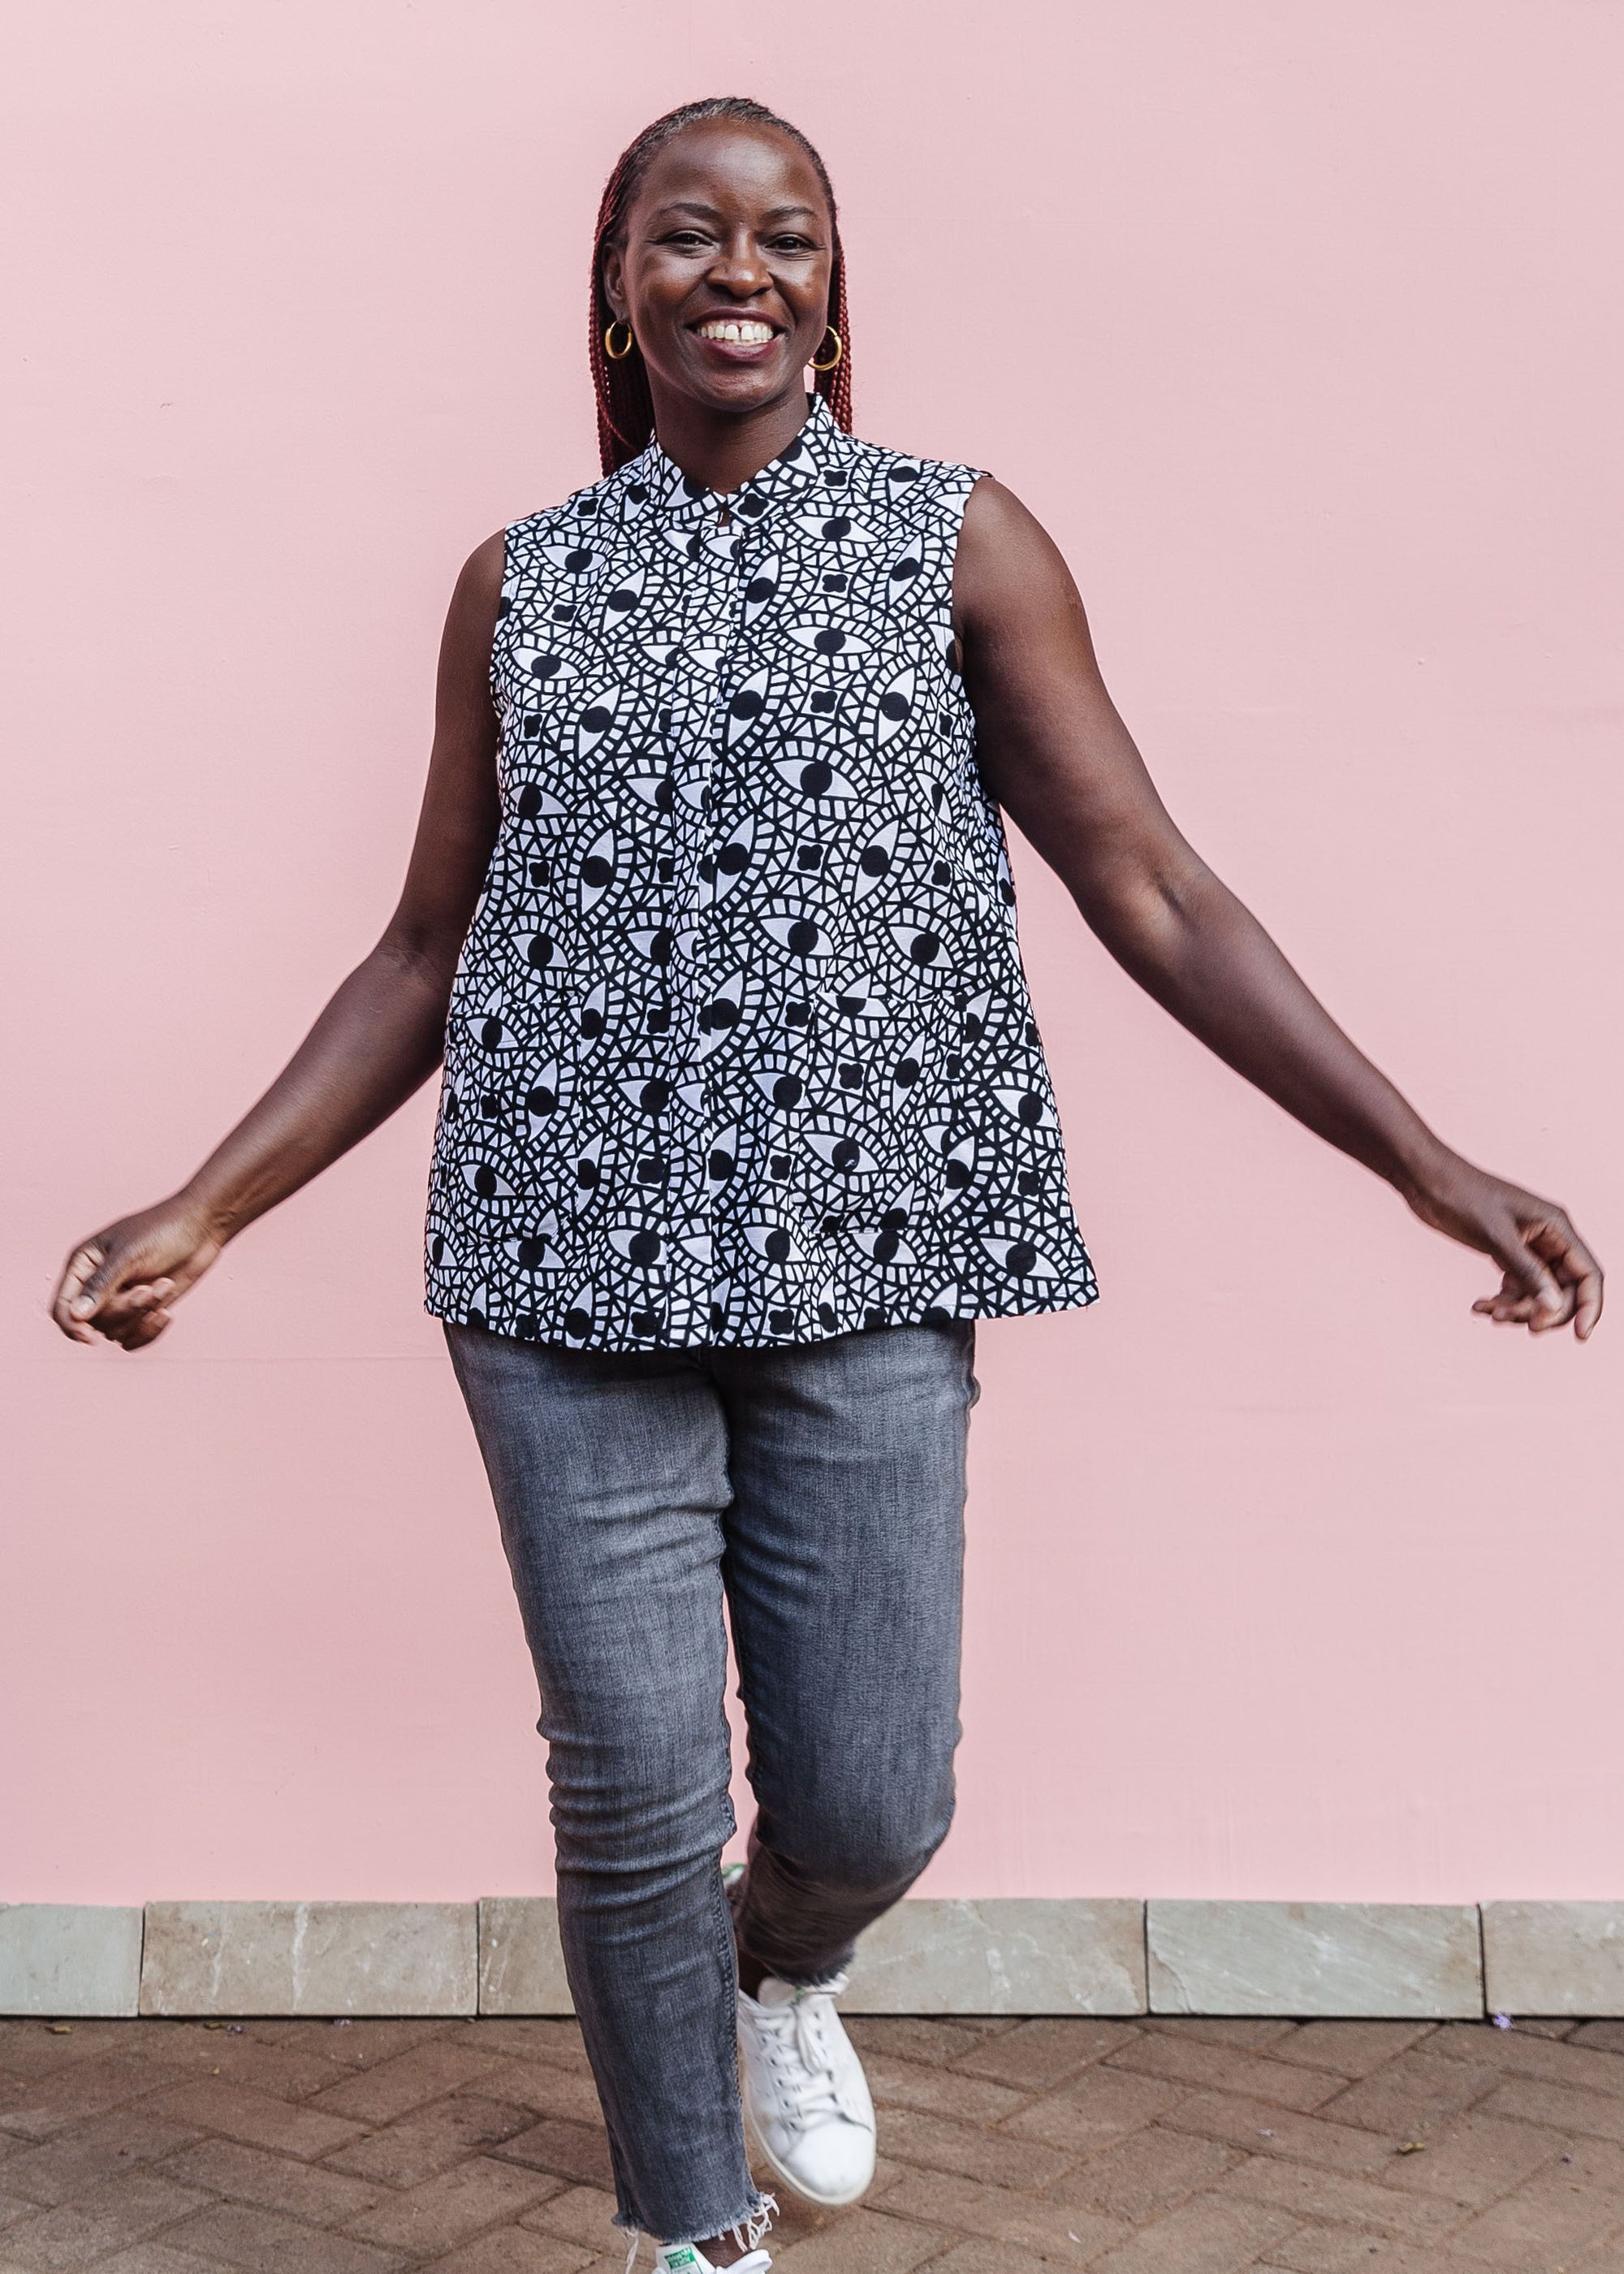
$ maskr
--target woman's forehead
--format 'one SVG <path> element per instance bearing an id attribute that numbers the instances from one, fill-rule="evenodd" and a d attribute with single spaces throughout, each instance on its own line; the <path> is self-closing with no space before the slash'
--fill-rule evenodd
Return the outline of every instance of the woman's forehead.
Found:
<path id="1" fill-rule="evenodd" d="M 793 139 L 776 130 L 731 121 L 707 121 L 682 132 L 652 158 L 635 200 L 643 209 L 681 203 L 728 209 L 744 206 L 827 215 L 828 202 L 811 159 Z"/>

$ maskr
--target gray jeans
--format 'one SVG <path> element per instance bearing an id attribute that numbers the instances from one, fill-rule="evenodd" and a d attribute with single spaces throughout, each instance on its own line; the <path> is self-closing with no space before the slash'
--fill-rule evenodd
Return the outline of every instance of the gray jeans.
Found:
<path id="1" fill-rule="evenodd" d="M 447 1340 L 485 1458 L 541 1695 L 556 1833 L 560 1924 L 568 1977 L 607 2124 L 617 2186 L 619 2222 L 674 2243 L 722 2233 L 760 2205 L 744 2153 L 734 2045 L 735 1948 L 718 1856 L 733 1827 L 726 1707 L 726 1596 L 749 1732 L 748 1774 L 758 1809 L 737 1910 L 740 1943 L 773 1975 L 801 1984 L 823 1979 L 848 1962 L 855 1936 L 906 1890 L 944 1838 L 951 1816 L 958 1712 L 966 1431 L 974 1383 L 974 1329 L 959 1323 L 860 1331 L 811 1345 L 583 1353 L 448 1325 Z"/>

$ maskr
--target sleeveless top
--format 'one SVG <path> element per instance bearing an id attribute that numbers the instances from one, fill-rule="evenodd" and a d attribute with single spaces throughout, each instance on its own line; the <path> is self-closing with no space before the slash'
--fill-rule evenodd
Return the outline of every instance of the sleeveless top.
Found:
<path id="1" fill-rule="evenodd" d="M 725 500 L 683 474 L 656 444 L 603 481 L 510 527 L 491 670 L 500 730 L 500 830 L 452 991 L 426 1236 L 427 1308 L 447 1321 L 583 1349 L 807 1343 L 864 1327 L 1054 1310 L 1092 1301 L 1095 1280 L 1071 1209 L 1053 1095 L 1023 977 L 1003 826 L 975 767 L 973 715 L 953 663 L 950 600 L 958 533 L 976 471 L 908 457 L 846 435 L 819 399 L 784 454 Z"/>

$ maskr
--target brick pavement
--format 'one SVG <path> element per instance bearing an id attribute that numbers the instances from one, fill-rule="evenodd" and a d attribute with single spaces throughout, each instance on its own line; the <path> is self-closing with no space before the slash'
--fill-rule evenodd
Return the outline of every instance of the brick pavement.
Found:
<path id="1" fill-rule="evenodd" d="M 1128 2274 L 1624 2274 L 1624 2021 L 1485 2026 L 1198 2020 L 995 2022 L 865 2018 L 853 2022 L 880 2106 L 881 2170 L 862 2207 L 825 2217 L 786 2202 L 773 2248 L 786 2274 L 1034 2274 L 1043 2264 Z M 620 2274 L 605 2145 L 577 2031 L 568 2022 L 0 2022 L 0 2274 L 380 2274 L 432 2266 L 443 2274 Z"/>

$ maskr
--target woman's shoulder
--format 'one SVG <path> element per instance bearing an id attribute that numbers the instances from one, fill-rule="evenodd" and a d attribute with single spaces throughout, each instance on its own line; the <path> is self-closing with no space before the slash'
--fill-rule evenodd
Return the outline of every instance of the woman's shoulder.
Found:
<path id="1" fill-rule="evenodd" d="M 590 543 L 593 530 L 634 517 L 647 501 L 648 491 L 639 480 L 636 460 L 572 493 L 555 504 L 541 507 L 510 522 L 504 531 L 510 552 L 554 544 L 576 545 Z"/>
<path id="2" fill-rule="evenodd" d="M 853 488 L 861 488 L 872 502 L 884 501 L 894 508 L 916 510 L 938 506 L 960 507 L 976 484 L 986 478 L 981 470 L 968 463 L 913 453 L 853 434 L 843 438 L 853 474 Z"/>

